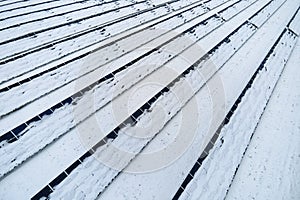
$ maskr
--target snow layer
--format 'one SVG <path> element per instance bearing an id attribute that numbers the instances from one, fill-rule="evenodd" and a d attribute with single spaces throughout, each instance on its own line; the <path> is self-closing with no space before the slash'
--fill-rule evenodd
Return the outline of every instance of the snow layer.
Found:
<path id="1" fill-rule="evenodd" d="M 110 73 L 115 70 L 127 63 L 135 59 L 144 54 L 145 50 L 145 47 L 141 47 L 119 59 L 115 60 L 111 63 L 105 68 L 101 68 L 96 70 L 91 73 L 87 74 L 83 77 L 77 79 L 76 83 L 72 82 L 68 84 L 41 98 L 37 99 L 34 103 L 28 104 L 15 112 L 4 118 L 0 123 L 5 125 L 1 126 L 0 128 L 7 131 L 13 128 L 14 128 L 15 124 L 21 123 L 25 120 L 33 117 L 38 114 L 40 110 L 44 110 L 50 107 L 60 101 L 68 97 L 74 93 L 74 88 L 78 88 L 83 88 L 91 84 L 98 79 L 99 75 L 105 73 Z M 184 31 L 190 27 L 195 25 L 201 22 L 214 14 L 216 11 L 221 10 L 234 3 L 234 2 L 229 2 L 222 6 L 205 14 L 190 22 L 178 27 L 174 32 L 170 32 L 150 42 L 146 47 L 152 48 L 156 46 L 161 45 L 164 41 L 174 38 L 174 33 Z M 211 43 L 207 43 L 204 47 L 208 50 L 214 46 L 218 41 Z M 226 32 L 230 31 L 235 28 L 231 26 L 235 23 L 230 23 L 229 29 L 223 28 L 221 29 Z M 223 34 L 216 34 L 216 38 L 224 38 L 224 32 L 216 30 L 216 31 Z M 102 58 L 101 55 L 99 58 L 96 53 L 95 62 Z M 63 60 L 58 62 L 61 63 L 67 61 L 67 59 L 61 59 Z M 92 50 L 92 48 L 88 48 L 86 51 Z M 77 83 L 84 84 L 78 86 Z M 88 67 L 91 63 L 88 62 Z M 185 56 L 189 56 L 186 53 Z"/>
<path id="2" fill-rule="evenodd" d="M 224 37 L 224 30 L 226 34 L 230 33 L 231 29 L 233 29 L 233 27 L 230 27 L 229 22 L 229 28 L 224 27 L 223 32 L 220 30 L 218 31 L 223 33 L 221 34 L 217 34 L 217 37 L 219 37 L 219 39 Z M 236 22 L 241 23 L 240 21 L 243 19 L 239 19 L 232 22 L 235 26 L 239 26 L 236 23 Z M 22 185 L 22 182 L 24 183 L 24 181 L 21 181 L 17 178 L 17 180 L 15 181 L 19 183 L 19 185 Z M 209 47 L 210 46 L 214 46 L 218 41 L 213 42 L 215 43 L 210 43 Z M 56 155 L 58 156 L 55 156 L 57 160 L 61 159 L 61 155 Z M 22 166 L 33 166 L 34 168 L 34 164 L 32 165 L 26 165 L 29 163 L 25 163 L 25 165 L 23 164 Z M 45 176 L 41 176 L 39 183 L 44 177 L 44 180 L 46 180 Z M 34 188 L 38 187 L 36 186 L 39 184 L 34 184 Z M 58 142 L 62 144 L 61 146 L 63 146 L 63 143 L 65 142 Z M 65 161 L 61 161 L 61 163 L 66 163 Z M 12 174 L 16 175 L 15 174 L 19 174 L 15 172 Z M 36 156 L 34 157 L 40 158 L 42 157 Z M 14 176 L 12 176 L 16 178 L 17 176 L 18 175 Z M 32 160 L 36 160 L 38 159 L 34 159 Z M 7 180 L 11 180 L 10 178 Z M 29 189 L 30 191 L 33 189 Z M 107 119 L 102 120 L 104 121 Z M 68 144 L 67 140 L 66 143 Z M 19 171 L 21 172 L 24 170 Z M 219 58 L 222 59 L 222 57 Z M 71 131 L 70 133 L 68 134 L 71 134 Z M 51 148 L 52 150 L 54 149 L 52 148 Z M 21 168 L 24 169 L 24 167 Z M 36 189 L 34 190 L 38 191 Z M 244 14 L 243 16 L 245 16 Z M 200 19 L 199 21 L 201 21 Z M 73 130 L 72 132 L 73 133 Z M 43 154 L 44 156 L 44 153 Z M 25 170 L 26 172 L 26 169 Z"/>
<path id="3" fill-rule="evenodd" d="M 2 45 L 1 52 L 1 57 L 3 58 L 38 46 L 44 44 L 51 44 L 52 41 L 58 40 L 64 37 L 71 36 L 81 31 L 86 30 L 90 28 L 89 26 L 101 25 L 102 24 L 109 21 L 128 14 L 128 12 L 135 12 L 134 8 L 128 7 L 120 10 L 117 14 L 111 12 L 100 16 L 102 19 L 96 18 L 93 23 L 90 23 L 89 20 L 86 20 L 81 23 L 70 24 L 70 26 L 65 26 L 37 34 L 33 37 L 27 37 L 23 39 L 14 41 L 6 44 Z M 1 82 L 9 79 L 23 73 L 46 64 L 50 61 L 67 54 L 66 52 L 71 50 L 71 52 L 82 47 L 85 47 L 92 42 L 95 42 L 95 36 L 97 39 L 96 41 L 100 41 L 108 37 L 111 33 L 107 32 L 103 32 L 103 29 L 102 29 L 89 34 L 90 36 L 88 37 L 87 44 L 82 41 L 86 37 L 81 37 L 76 40 L 75 39 L 67 41 L 63 43 L 66 46 L 56 45 L 51 48 L 50 55 L 54 57 L 47 57 L 45 53 L 49 53 L 49 48 L 33 54 L 34 55 L 29 55 L 3 65 L 3 69 L 8 69 L 12 68 L 13 70 L 9 70 L 5 73 L 1 74 Z"/>
<path id="4" fill-rule="evenodd" d="M 10 145 L 8 144 L 3 145 L 0 149 L 0 154 L 5 155 L 1 163 L 0 172 L 0 177 L 2 176 L 15 167 L 53 141 L 73 128 L 80 123 L 91 117 L 97 111 L 113 99 L 142 79 L 159 68 L 186 49 L 190 44 L 186 42 L 188 37 L 190 37 L 190 33 L 187 33 L 180 37 L 179 37 L 148 56 L 135 63 L 127 69 L 118 74 L 113 78 L 109 79 L 97 86 L 86 94 L 81 98 L 75 100 L 72 104 L 68 104 L 57 110 L 49 116 L 47 116 L 40 121 L 31 124 L 20 134 L 25 136 L 22 136 L 17 141 Z M 201 38 L 210 30 L 219 25 L 217 22 L 217 25 L 208 23 L 207 26 L 200 25 L 194 28 L 194 36 Z M 102 132 L 106 133 L 112 130 L 116 124 L 115 121 L 106 120 L 102 124 Z M 97 114 L 101 119 L 107 117 L 108 109 L 104 109 Z M 93 138 L 90 140 L 102 139 L 103 135 L 100 134 L 98 138 Z M 94 97 L 95 97 L 91 104 L 90 99 Z M 46 127 L 53 127 L 50 129 L 46 129 Z"/>
<path id="5" fill-rule="evenodd" d="M 33 0 L 29 2 L 25 1 L 21 2 L 20 1 L 16 3 L 12 4 L 2 5 L 0 10 L 5 13 L 6 12 L 10 12 L 14 10 L 21 10 L 25 8 L 26 9 L 27 7 L 27 9 L 31 7 L 35 7 L 35 9 L 40 6 L 44 6 L 44 4 L 49 4 L 55 1 L 56 0 L 47 0 L 40 2 L 42 1 L 37 0 Z"/>
<path id="6" fill-rule="evenodd" d="M 45 4 L 44 10 L 37 12 L 36 8 L 32 7 L 32 8 L 34 12 L 30 13 L 30 9 L 25 9 L 27 10 L 23 13 L 19 13 L 16 17 L 12 12 L 8 17 L 9 18 L 2 17 L 0 23 L 0 29 L 6 28 L 12 26 L 16 26 L 21 23 L 26 23 L 29 21 L 34 20 L 38 20 L 42 18 L 48 17 L 52 17 L 54 15 L 62 14 L 66 12 L 67 11 L 73 11 L 79 9 L 83 9 L 90 6 L 97 5 L 96 1 L 76 2 L 69 0 L 67 0 L 63 2 L 59 1 L 55 2 L 57 4 L 51 4 L 51 6 L 60 6 L 56 8 L 49 9 L 49 4 Z M 29 14 L 25 14 L 29 12 Z"/>
<path id="7" fill-rule="evenodd" d="M 260 71 L 251 88 L 246 93 L 234 114 L 227 125 L 221 131 L 219 138 L 203 164 L 197 172 L 181 197 L 181 199 L 224 199 L 225 196 L 234 174 L 236 168 L 239 164 L 250 138 L 258 123 L 278 79 L 287 61 L 295 43 L 297 40 L 293 34 L 285 33 L 275 49 L 271 56 L 267 61 L 263 70 Z"/>
<path id="8" fill-rule="evenodd" d="M 273 0 L 275 1 L 271 1 L 265 8 L 263 8 L 261 12 L 260 12 L 252 18 L 249 20 L 257 26 L 260 27 L 272 14 L 273 13 L 285 2 L 287 1 L 285 0 Z"/>
<path id="9" fill-rule="evenodd" d="M 89 23 L 94 22 L 100 20 L 100 22 L 104 23 L 108 16 L 113 18 L 113 15 L 119 15 L 112 12 L 107 14 L 101 15 L 98 17 L 92 17 L 83 21 L 79 23 L 75 21 L 83 18 L 87 18 L 94 15 L 99 14 L 108 10 L 112 10 L 120 7 L 121 8 L 128 5 L 133 5 L 132 3 L 124 0 L 123 1 L 108 3 L 109 4 L 104 4 L 98 7 L 94 7 L 86 9 L 81 10 L 73 13 L 68 13 L 68 14 L 34 22 L 22 25 L 18 27 L 4 30 L 0 32 L 1 42 L 13 39 L 34 32 L 36 32 L 63 24 L 68 23 L 72 24 L 76 26 L 68 26 L 67 24 L 62 27 L 61 30 L 65 30 L 69 28 L 73 31 L 74 27 L 76 27 L 84 26 L 88 27 Z M 55 38 L 54 36 L 65 33 L 62 31 L 51 31 L 47 34 L 55 34 L 49 38 Z M 145 9 L 148 6 L 145 4 L 137 4 L 137 8 Z M 23 42 L 27 40 L 26 39 L 22 41 L 22 40 L 11 43 L 13 44 L 17 43 L 25 45 L 27 44 Z M 125 9 L 123 15 L 128 13 L 126 12 L 133 12 L 132 6 L 130 11 Z M 46 35 L 42 33 L 41 36 L 45 38 Z M 27 45 L 36 45 L 30 43 Z M 120 9 L 121 14 L 123 9 Z M 65 21 L 68 20 L 68 22 Z"/>
<path id="10" fill-rule="evenodd" d="M 71 137 L 58 138 L 63 136 L 75 135 L 74 127 L 76 123 L 84 120 L 97 109 L 102 108 L 97 117 L 104 125 L 104 133 L 108 132 L 117 125 L 105 105 L 111 100 L 154 71 L 187 46 L 181 36 L 176 41 L 178 45 L 171 44 L 161 51 L 165 52 L 169 48 L 176 51 L 167 54 L 156 52 L 147 57 L 116 76 L 113 80 L 108 80 L 74 101 L 72 105 L 67 105 L 57 110 L 51 115 L 47 116 L 41 121 L 33 123 L 25 130 L 19 140 L 11 144 L 1 144 L 0 154 L 5 162 L 1 163 L 0 168 L 5 170 L 0 172 L 0 176 L 7 172 L 40 150 L 44 150 L 31 160 L 41 159 L 38 164 L 44 163 L 41 154 L 45 155 L 49 149 L 52 156 L 50 160 L 56 160 L 59 164 L 52 169 L 48 156 L 44 156 L 49 169 L 49 174 L 41 176 L 38 183 L 31 184 L 35 187 L 25 186 L 21 188 L 27 195 L 37 191 L 55 175 L 62 170 L 80 153 L 74 153 L 73 148 L 77 150 L 83 147 L 76 143 L 65 141 Z M 211 53 L 209 58 L 215 62 L 218 68 L 201 67 L 202 72 L 208 77 L 200 77 L 196 71 L 192 71 L 173 85 L 172 92 L 165 93 L 151 108 L 151 112 L 147 112 L 138 120 L 138 124 L 133 126 L 128 125 L 120 131 L 119 136 L 114 140 L 99 148 L 95 154 L 98 160 L 87 159 L 63 182 L 54 189 L 53 197 L 62 196 L 67 199 L 80 198 L 94 198 L 113 180 L 115 176 L 127 166 L 131 161 L 152 139 L 160 130 L 165 129 L 165 125 L 204 84 L 205 78 L 209 79 L 234 54 L 257 29 L 248 22 L 239 31 Z M 13 98 L 14 105 L 22 106 L 40 97 L 36 94 L 44 96 L 49 93 L 42 80 L 57 89 L 61 84 L 77 78 L 76 73 L 89 72 L 95 63 L 91 63 L 86 69 L 76 69 L 72 73 L 71 67 L 66 71 L 60 69 L 51 74 L 52 77 L 43 76 L 46 80 L 38 79 L 34 80 L 26 90 L 18 90 L 18 94 Z M 216 14 L 199 27 L 185 35 L 194 41 L 201 38 L 220 27 L 225 21 Z M 224 1 L 211 0 L 190 12 L 185 13 L 173 22 L 171 27 L 184 23 L 185 27 L 189 26 L 188 20 L 207 11 L 206 5 L 211 9 L 221 5 Z M 125 43 L 120 42 L 117 46 L 101 51 L 105 56 L 96 61 L 112 58 L 113 53 L 116 59 L 127 48 Z M 3 199 L 8 196 L 10 178 L 18 176 L 23 170 L 15 170 L 12 175 L 1 180 L 1 191 Z M 233 14 L 237 13 L 249 5 L 243 1 L 231 1 L 227 4 L 238 2 L 243 6 L 236 7 L 225 15 L 225 20 L 231 19 Z M 102 135 L 91 127 L 87 130 L 90 145 L 101 139 Z M 161 9 L 161 11 L 178 9 L 195 1 L 180 1 Z M 256 24 L 260 26 L 279 5 L 281 1 L 274 1 L 276 6 L 259 17 Z M 122 32 L 128 25 L 128 21 L 122 21 L 120 27 L 108 27 L 107 34 Z M 151 13 L 143 15 L 138 19 L 129 25 L 139 25 L 155 15 Z M 155 90 L 150 90 L 140 93 L 139 102 L 135 102 L 135 107 L 146 100 L 145 96 L 152 94 Z M 92 111 L 79 113 L 74 121 L 72 113 L 79 105 L 83 108 Z M 17 107 L 0 108 L 1 114 L 6 115 Z M 230 88 L 227 81 L 227 92 L 231 94 L 238 93 L 237 87 Z M 169 142 L 166 138 L 160 142 L 150 143 L 154 146 L 158 147 Z M 91 95 L 98 97 L 92 107 L 87 101 Z M 172 68 L 182 70 L 186 66 L 179 62 Z M 29 180 L 18 180 L 14 188 L 19 187 Z M 182 174 L 176 176 L 173 180 L 183 179 L 185 170 L 181 169 Z M 205 144 L 210 136 L 204 135 L 200 144 Z M 190 157 L 186 164 L 191 163 L 198 152 L 192 152 L 194 157 Z M 67 151 L 71 152 L 66 161 L 62 161 Z M 154 126 L 148 128 L 149 119 L 153 119 Z M 229 30 L 222 33 L 222 38 L 232 30 L 229 25 Z M 186 91 L 185 83 L 187 82 L 192 91 Z M 0 101 L 8 102 L 13 99 L 5 97 Z M 31 166 L 28 162 L 22 165 L 21 169 Z M 61 52 L 55 49 L 56 54 L 51 55 L 59 57 Z M 93 121 L 86 120 L 85 126 L 91 125 Z M 9 97 L 13 96 L 17 88 L 13 88 Z M 37 86 L 37 92 L 29 90 Z M 157 4 L 162 2 L 158 0 L 151 3 Z M 158 65 L 154 67 L 150 66 L 151 62 Z M 140 132 L 140 126 L 147 128 Z M 49 148 L 43 149 L 47 144 L 51 144 Z M 204 61 L 200 65 L 208 66 Z M 134 10 L 143 9 L 144 7 L 139 8 L 135 7 Z M 145 8 L 152 4 L 146 3 Z M 18 95 L 22 96 L 17 102 Z M 15 45 L 8 49 L 13 50 Z M 95 42 L 91 38 L 90 43 Z M 164 174 L 166 178 L 170 174 Z M 83 64 L 78 62 L 79 67 Z M 243 82 L 241 77 L 238 81 Z M 116 87 L 117 82 L 120 88 Z M 35 37 L 29 39 L 33 41 Z M 37 44 L 41 43 L 37 39 Z M 62 147 L 57 149 L 52 147 Z M 47 54 L 46 50 L 43 55 Z M 37 45 L 32 42 L 30 44 Z M 85 151 L 81 149 L 79 152 Z M 51 101 L 58 101 L 57 99 Z"/>
<path id="11" fill-rule="evenodd" d="M 291 56 L 280 79 L 261 119 L 233 181 L 226 199 L 263 199 L 267 200 L 276 199 L 285 199 L 289 200 L 296 199 L 300 199 L 300 146 L 300 116 L 298 111 L 300 110 L 300 81 L 298 77 L 299 73 L 300 53 L 300 44 L 298 38 L 298 43 Z"/>
<path id="12" fill-rule="evenodd" d="M 73 52 L 75 52 L 96 44 L 108 38 L 118 34 L 136 26 L 142 23 L 145 23 L 166 14 L 170 12 L 168 7 L 159 7 L 154 10 L 141 14 L 136 17 L 125 20 L 119 23 L 116 23 L 94 31 L 87 33 L 80 37 L 74 38 L 78 32 L 70 34 L 70 26 L 66 31 L 66 35 L 60 34 L 58 40 L 63 38 L 62 36 L 72 38 L 68 40 L 54 45 L 50 48 L 43 49 L 20 58 L 8 62 L 2 65 L 3 72 L 0 76 L 0 81 L 6 81 L 23 74 L 46 65 Z M 181 24 L 179 18 L 174 17 L 151 28 L 163 27 L 170 30 Z M 51 38 L 47 37 L 43 39 L 35 38 L 29 38 L 30 42 L 33 46 L 31 48 L 39 47 L 42 43 L 45 46 L 55 39 L 54 35 L 51 33 Z M 145 41 L 146 32 L 142 31 L 144 38 L 143 43 L 132 42 L 130 48 L 134 48 L 137 44 L 141 45 L 154 38 L 157 35 L 149 35 Z M 7 53 L 7 55 L 11 55 L 13 53 L 21 53 L 20 50 L 26 49 L 29 51 L 30 47 L 25 43 L 27 47 L 21 48 L 17 47 L 15 52 L 2 52 L 3 56 Z M 188 12 L 186 20 L 189 20 L 204 13 L 197 12 L 190 14 Z M 120 11 L 112 17 L 108 17 L 109 20 L 116 19 L 120 15 Z M 124 54 L 130 50 L 128 49 L 122 49 Z M 109 56 L 109 60 L 113 60 L 116 56 Z M 83 31 L 91 30 L 90 26 L 87 30 L 83 29 Z M 13 45 L 10 49 L 13 51 Z M 98 25 L 99 26 L 99 21 L 97 21 Z M 57 33 L 57 30 L 53 31 Z M 36 44 L 40 44 L 37 47 Z M 130 7 L 126 9 L 131 9 Z M 182 23 L 184 22 L 182 18 Z M 137 37 L 134 36 L 130 38 Z"/>
<path id="13" fill-rule="evenodd" d="M 75 172 L 70 174 L 54 191 L 51 195 L 52 198 L 75 198 L 81 194 L 86 198 L 96 197 L 98 193 L 100 193 L 120 171 L 124 169 L 128 164 L 144 147 L 149 141 L 151 141 L 155 134 L 161 130 L 165 125 L 193 95 L 197 91 L 203 86 L 205 80 L 214 74 L 215 71 L 205 68 L 210 68 L 211 66 L 210 62 L 206 63 L 204 62 L 199 65 L 209 73 L 204 73 L 204 78 L 200 77 L 198 69 L 188 74 L 171 88 L 172 92 L 167 93 L 157 101 L 152 108 L 150 113 L 146 113 L 138 120 L 140 120 L 135 126 L 124 128 L 119 135 L 111 144 L 101 148 L 96 153 L 96 160 L 92 157 L 85 160 L 84 163 L 84 167 L 75 169 Z M 245 34 L 251 35 L 253 31 L 250 27 L 245 26 L 245 29 L 241 28 L 240 32 L 242 35 L 237 34 L 232 36 L 232 40 L 235 46 L 228 45 L 225 41 L 224 48 L 213 53 L 212 60 L 219 64 L 217 69 L 221 67 L 232 54 L 237 50 L 239 45 L 243 44 L 244 40 L 239 40 L 238 38 Z M 141 129 L 138 127 L 143 127 L 147 123 L 149 118 L 152 119 L 153 126 L 149 128 Z M 164 119 L 160 107 L 162 107 L 169 112 Z M 186 80 L 188 82 L 193 91 L 186 90 Z M 80 187 L 80 193 L 74 193 L 72 188 Z M 92 164 L 100 161 L 105 164 Z M 129 152 L 130 154 L 123 155 L 122 152 Z M 89 176 L 91 173 L 96 174 L 91 177 Z M 94 182 L 99 182 L 99 184 L 95 186 Z M 88 187 L 94 184 L 94 188 Z M 173 92 L 178 95 L 174 96 Z M 247 33 L 247 28 L 250 33 Z M 82 183 L 78 185 L 79 181 Z M 81 185 L 85 185 L 85 187 L 80 186 Z M 201 69 L 201 74 L 203 73 Z"/>
<path id="14" fill-rule="evenodd" d="M 176 115 L 167 125 L 129 166 L 117 178 L 98 199 L 110 199 L 114 197 L 120 199 L 171 199 L 183 180 L 191 165 L 197 157 L 201 150 L 203 150 L 210 136 L 210 131 L 216 127 L 212 119 L 216 117 L 213 108 L 215 106 L 221 109 L 220 96 L 214 97 L 217 99 L 211 100 L 212 96 L 211 91 L 208 92 L 206 87 L 200 90 L 196 95 L 196 103 L 201 109 L 197 112 L 197 110 L 189 110 L 193 105 L 190 101 L 184 109 L 188 110 L 188 115 L 181 114 L 184 118 L 183 121 L 187 120 L 191 120 L 186 131 L 184 124 L 182 128 L 182 133 L 178 132 L 180 117 Z M 222 66 L 228 58 L 232 56 L 238 48 L 254 31 L 246 25 L 229 38 L 229 43 L 224 42 L 211 56 L 211 60 L 216 64 L 216 69 L 208 62 L 201 63 L 202 67 L 207 69 L 203 79 L 207 78 Z M 183 99 L 187 95 L 180 91 L 188 91 L 185 84 L 181 87 L 173 90 L 177 94 L 181 94 L 179 99 Z M 152 156 L 153 151 L 157 151 L 165 156 L 160 160 L 158 155 L 149 161 L 144 159 Z M 186 76 L 195 80 L 199 79 L 199 74 L 195 73 L 191 73 Z M 170 156 L 177 155 L 176 159 L 171 163 L 166 163 Z M 206 102 L 208 98 L 213 103 L 208 106 Z M 192 88 L 197 88 L 197 83 L 191 83 Z M 215 88 L 207 86 L 210 91 Z M 178 145 L 188 143 L 185 147 Z M 222 90 L 219 84 L 217 90 Z M 194 113 L 200 114 L 197 118 Z M 151 161 L 158 164 L 147 163 Z M 212 104 L 218 102 L 217 106 Z M 222 69 L 229 72 L 229 69 Z M 210 67 L 215 69 L 210 71 Z M 214 94 L 219 93 L 214 90 Z M 219 114 L 223 114 L 219 109 Z M 196 119 L 200 119 L 197 124 Z M 209 129 L 210 124 L 213 128 Z M 194 130 L 196 125 L 197 131 Z M 229 92 L 237 92 L 233 90 Z M 156 168 L 151 168 L 156 165 Z M 242 38 L 246 39 L 241 41 Z"/>
<path id="15" fill-rule="evenodd" d="M 239 12 L 246 8 L 250 5 L 254 3 L 256 1 L 254 0 L 243 0 L 241 1 L 240 1 L 235 4 L 229 8 L 219 13 L 222 18 L 227 21 L 235 15 L 235 13 Z"/>
<path id="16" fill-rule="evenodd" d="M 299 36 L 300 34 L 300 13 L 298 10 L 298 13 L 296 15 L 294 19 L 289 26 L 289 28 Z"/>

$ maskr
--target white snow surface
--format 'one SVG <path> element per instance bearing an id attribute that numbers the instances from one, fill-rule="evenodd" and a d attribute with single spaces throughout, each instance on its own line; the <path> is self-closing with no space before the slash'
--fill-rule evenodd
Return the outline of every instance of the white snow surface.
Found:
<path id="1" fill-rule="evenodd" d="M 121 134 L 110 144 L 106 147 L 101 147 L 99 153 L 97 150 L 96 161 L 93 157 L 86 160 L 83 168 L 77 168 L 75 173 L 71 173 L 69 177 L 60 185 L 56 187 L 51 197 L 52 199 L 61 198 L 76 198 L 79 193 L 73 192 L 74 187 L 79 188 L 80 194 L 83 195 L 88 198 L 96 197 L 117 174 L 119 172 L 116 169 L 122 170 L 128 163 L 152 138 L 164 125 L 175 114 L 179 111 L 180 105 L 184 105 L 191 96 L 188 91 L 181 94 L 177 91 L 182 91 L 185 86 L 184 81 L 188 81 L 191 88 L 195 91 L 199 90 L 203 85 L 203 81 L 199 75 L 198 69 L 196 70 L 186 76 L 184 80 L 182 80 L 175 84 L 172 90 L 178 96 L 173 96 L 173 93 L 167 93 L 165 97 L 163 96 L 153 107 L 152 112 L 144 114 L 146 116 L 141 116 L 140 121 L 133 127 L 128 127 L 127 129 L 121 130 Z M 230 50 L 232 51 L 235 48 L 225 44 L 228 49 L 224 48 L 225 49 L 220 48 L 220 51 L 216 51 L 213 55 L 224 54 L 224 56 L 216 56 L 216 58 L 212 57 L 212 60 L 216 62 L 218 67 L 221 67 L 224 62 L 231 56 Z M 154 126 L 151 126 L 149 130 L 147 128 L 142 131 L 139 126 L 144 127 L 150 117 Z M 155 106 L 155 105 L 161 105 L 165 110 L 170 111 L 164 120 L 162 113 L 159 112 L 161 108 Z M 215 72 L 211 72 L 207 69 L 208 73 L 203 76 L 206 80 Z M 98 163 L 98 159 L 109 166 L 92 164 L 90 163 Z M 211 67 L 211 65 L 209 64 L 201 63 L 203 69 Z M 128 156 L 120 154 L 122 152 L 131 152 L 134 154 Z M 93 174 L 92 176 L 88 176 L 84 179 L 82 179 L 82 174 Z M 86 185 L 94 185 L 94 189 L 81 186 Z M 131 135 L 144 138 L 144 139 L 133 138 L 126 135 Z M 244 33 L 244 29 L 241 29 L 240 33 Z M 73 185 L 67 180 L 72 180 Z M 238 44 L 238 40 L 232 43 Z M 235 41 L 234 35 L 231 39 Z M 110 174 L 111 170 L 115 171 L 111 174 Z M 97 170 L 97 173 L 91 173 Z M 109 168 L 113 165 L 113 169 Z M 82 185 L 77 183 L 82 182 Z M 238 49 L 236 45 L 235 49 Z M 177 100 L 179 97 L 180 101 Z M 95 184 L 96 182 L 100 184 Z"/>
<path id="2" fill-rule="evenodd" d="M 215 20 L 213 19 L 208 21 L 209 25 L 204 27 L 198 25 L 194 30 L 194 34 L 192 35 L 188 33 L 174 40 L 157 51 L 141 60 L 122 72 L 116 75 L 113 80 L 108 80 L 98 85 L 91 91 L 86 94 L 81 98 L 75 100 L 72 104 L 68 104 L 57 110 L 51 115 L 44 118 L 40 121 L 33 124 L 24 130 L 21 134 L 27 134 L 11 145 L 5 145 L 0 149 L 0 153 L 5 154 L 2 161 L 0 169 L 0 176 L 6 173 L 40 150 L 45 146 L 49 144 L 54 140 L 60 137 L 75 126 L 77 124 L 85 120 L 109 102 L 146 76 L 154 71 L 173 58 L 182 51 L 186 49 L 189 44 L 185 42 L 188 37 L 202 38 L 209 30 L 220 24 L 210 25 L 210 21 Z M 102 125 L 102 131 L 105 133 L 111 131 L 115 125 L 114 120 L 113 122 L 106 120 Z M 96 114 L 104 120 L 107 115 L 107 109 L 104 109 Z M 91 105 L 90 98 L 95 97 L 94 101 Z M 52 129 L 45 129 L 50 126 L 55 128 Z M 213 55 L 211 59 L 217 62 Z M 20 149 L 17 151 L 13 151 L 13 149 Z M 103 137 L 101 134 L 98 139 Z M 74 117 L 74 112 L 77 117 Z M 25 154 L 21 152 L 26 152 Z"/>
<path id="3" fill-rule="evenodd" d="M 258 125 L 231 186 L 226 199 L 284 199 L 295 200 L 300 198 L 300 134 L 299 136 L 300 128 L 299 124 L 300 120 L 300 116 L 298 112 L 300 108 L 300 82 L 298 76 L 299 72 L 300 54 L 300 45 L 299 39 L 291 57 L 288 62 L 262 117 Z"/>
<path id="4" fill-rule="evenodd" d="M 300 57 L 300 43 L 299 39 L 300 23 L 299 0 L 179 0 L 158 8 L 157 5 L 168 2 L 167 0 L 116 0 L 56 1 L 42 0 L 15 1 L 0 0 L 0 89 L 8 87 L 8 91 L 0 92 L 0 137 L 21 124 L 128 63 L 123 70 L 86 91 L 79 97 L 74 97 L 72 104 L 66 104 L 35 122 L 31 123 L 11 142 L 5 140 L 0 143 L 0 200 L 19 199 L 29 199 L 46 186 L 50 187 L 49 199 L 171 199 L 175 194 L 236 100 L 252 76 L 283 31 L 282 37 L 238 105 L 229 122 L 223 126 L 217 140 L 209 154 L 183 192 L 179 199 L 300 199 L 300 117 L 299 113 L 300 83 L 298 76 Z M 123 123 L 116 139 L 110 139 L 93 151 L 93 155 L 85 159 L 70 173 L 65 169 L 117 127 Z M 134 123 L 130 115 L 166 86 L 170 87 Z M 68 176 L 53 188 L 48 184 L 63 171 Z M 193 64 L 193 68 L 178 80 L 179 75 Z M 26 82 L 19 82 L 33 75 L 39 75 Z M 86 53 L 90 55 L 67 62 Z M 153 52 L 145 56 L 142 54 L 154 48 Z M 88 18 L 79 22 L 73 20 Z M 115 22 L 128 16 L 130 18 Z M 204 55 L 202 60 L 194 64 Z M 175 39 L 171 38 L 183 34 Z"/>
<path id="5" fill-rule="evenodd" d="M 252 86 L 243 98 L 241 104 L 235 112 L 232 118 L 226 126 L 221 131 L 219 138 L 198 172 L 196 174 L 181 197 L 181 199 L 224 199 L 234 174 L 235 170 L 238 166 L 249 141 L 250 136 L 254 132 L 264 108 L 281 73 L 297 40 L 294 35 L 285 34 L 279 44 L 275 49 L 269 60 L 267 61 L 264 69 L 260 71 L 258 77 L 254 82 Z M 239 191 L 241 193 L 241 187 Z"/>

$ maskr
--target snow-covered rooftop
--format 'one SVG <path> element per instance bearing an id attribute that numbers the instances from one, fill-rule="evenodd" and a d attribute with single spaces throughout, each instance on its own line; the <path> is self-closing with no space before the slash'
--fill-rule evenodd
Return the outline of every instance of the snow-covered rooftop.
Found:
<path id="1" fill-rule="evenodd" d="M 299 37 L 300 31 L 300 0 L 46 0 L 0 0 L 0 189 L 0 199 L 127 199 L 300 199 L 300 81 L 299 77 L 300 49 Z"/>

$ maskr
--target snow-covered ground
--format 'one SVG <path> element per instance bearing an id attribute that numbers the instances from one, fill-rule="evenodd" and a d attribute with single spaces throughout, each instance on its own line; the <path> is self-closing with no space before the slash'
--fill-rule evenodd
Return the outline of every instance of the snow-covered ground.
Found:
<path id="1" fill-rule="evenodd" d="M 299 87 L 296 66 L 299 62 L 299 2 L 291 0 L 115 0 L 69 0 L 65 1 L 47 0 L 10 1 L 2 0 L 0 7 L 0 199 L 38 199 L 42 197 L 53 199 L 244 199 L 254 198 L 261 199 L 280 197 L 287 199 L 299 199 L 299 145 L 299 116 L 296 111 L 299 94 L 293 91 Z M 268 188 L 260 192 L 258 188 Z"/>

